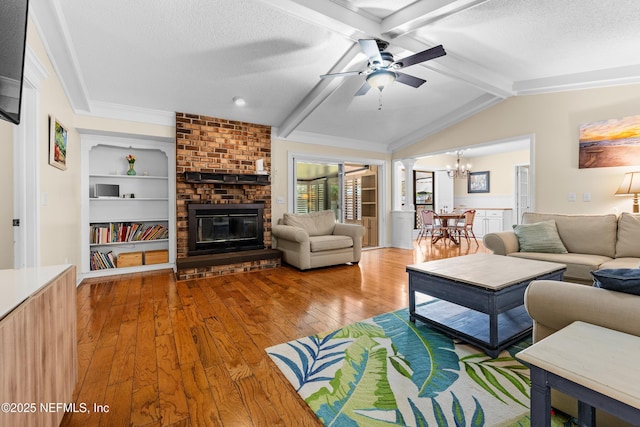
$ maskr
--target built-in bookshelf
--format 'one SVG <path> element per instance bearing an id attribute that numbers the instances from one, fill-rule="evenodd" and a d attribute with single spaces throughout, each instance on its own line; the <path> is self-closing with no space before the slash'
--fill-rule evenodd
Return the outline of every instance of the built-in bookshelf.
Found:
<path id="1" fill-rule="evenodd" d="M 83 222 L 87 225 L 83 233 L 83 257 L 82 274 L 87 277 L 175 267 L 175 148 L 173 139 L 81 130 L 82 160 Z M 166 262 L 145 263 L 144 253 L 156 254 L 167 252 Z M 135 156 L 135 175 L 127 174 L 129 167 L 127 155 Z"/>
<path id="2" fill-rule="evenodd" d="M 377 166 L 370 166 L 369 172 L 362 175 L 361 199 L 362 219 L 362 223 L 366 230 L 363 240 L 363 246 L 378 246 L 378 181 Z"/>

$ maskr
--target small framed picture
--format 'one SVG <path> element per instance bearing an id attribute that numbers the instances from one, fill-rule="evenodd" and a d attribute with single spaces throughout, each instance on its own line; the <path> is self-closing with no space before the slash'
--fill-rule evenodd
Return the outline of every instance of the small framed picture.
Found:
<path id="1" fill-rule="evenodd" d="M 61 170 L 66 170 L 67 167 L 66 160 L 68 144 L 68 133 L 67 129 L 59 120 L 52 116 L 49 116 L 50 135 L 49 140 L 49 164 Z"/>
<path id="2" fill-rule="evenodd" d="M 471 172 L 468 177 L 468 193 L 490 193 L 490 171 L 483 171 L 481 172 Z"/>

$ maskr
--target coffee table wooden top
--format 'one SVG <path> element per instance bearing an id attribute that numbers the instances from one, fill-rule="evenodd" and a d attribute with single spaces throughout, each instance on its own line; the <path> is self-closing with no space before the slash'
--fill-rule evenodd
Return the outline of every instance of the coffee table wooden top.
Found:
<path id="1" fill-rule="evenodd" d="M 517 354 L 518 358 L 538 367 L 636 408 L 640 408 L 640 371 L 637 364 L 640 359 L 640 337 L 577 321 L 533 345 Z"/>
<path id="2" fill-rule="evenodd" d="M 490 254 L 475 254 L 425 262 L 407 266 L 407 270 L 425 273 L 435 276 L 454 280 L 475 286 L 493 290 L 498 290 L 526 280 L 567 268 L 564 264 L 533 260 Z"/>

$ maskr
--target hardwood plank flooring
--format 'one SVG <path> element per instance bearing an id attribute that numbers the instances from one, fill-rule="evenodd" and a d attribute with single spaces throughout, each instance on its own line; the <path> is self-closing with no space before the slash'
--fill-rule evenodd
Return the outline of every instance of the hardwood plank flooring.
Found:
<path id="1" fill-rule="evenodd" d="M 84 281 L 78 288 L 77 300 L 78 322 L 79 379 L 74 395 L 76 404 L 86 403 L 89 413 L 66 413 L 61 426 L 322 426 L 318 420 L 271 361 L 265 351 L 267 347 L 312 334 L 330 330 L 382 313 L 406 307 L 408 303 L 406 265 L 429 260 L 490 251 L 473 243 L 459 246 L 429 243 L 424 239 L 414 250 L 386 249 L 365 250 L 358 266 L 347 265 L 302 272 L 289 266 L 268 270 L 207 279 L 176 281 L 172 271 L 131 274 Z M 108 411 L 94 411 L 94 404 L 108 406 Z"/>

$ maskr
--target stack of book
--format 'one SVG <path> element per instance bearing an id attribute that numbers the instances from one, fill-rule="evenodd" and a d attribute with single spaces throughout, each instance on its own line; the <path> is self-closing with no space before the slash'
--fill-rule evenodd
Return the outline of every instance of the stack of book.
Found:
<path id="1" fill-rule="evenodd" d="M 116 260 L 115 256 L 112 252 L 104 253 L 97 251 L 92 251 L 90 259 L 90 270 L 97 270 L 111 268 L 116 268 Z"/>
<path id="2" fill-rule="evenodd" d="M 140 223 L 126 223 L 121 223 L 91 224 L 90 241 L 93 244 L 99 244 L 116 243 L 149 240 L 168 239 L 168 227 L 159 224 L 146 226 Z"/>

